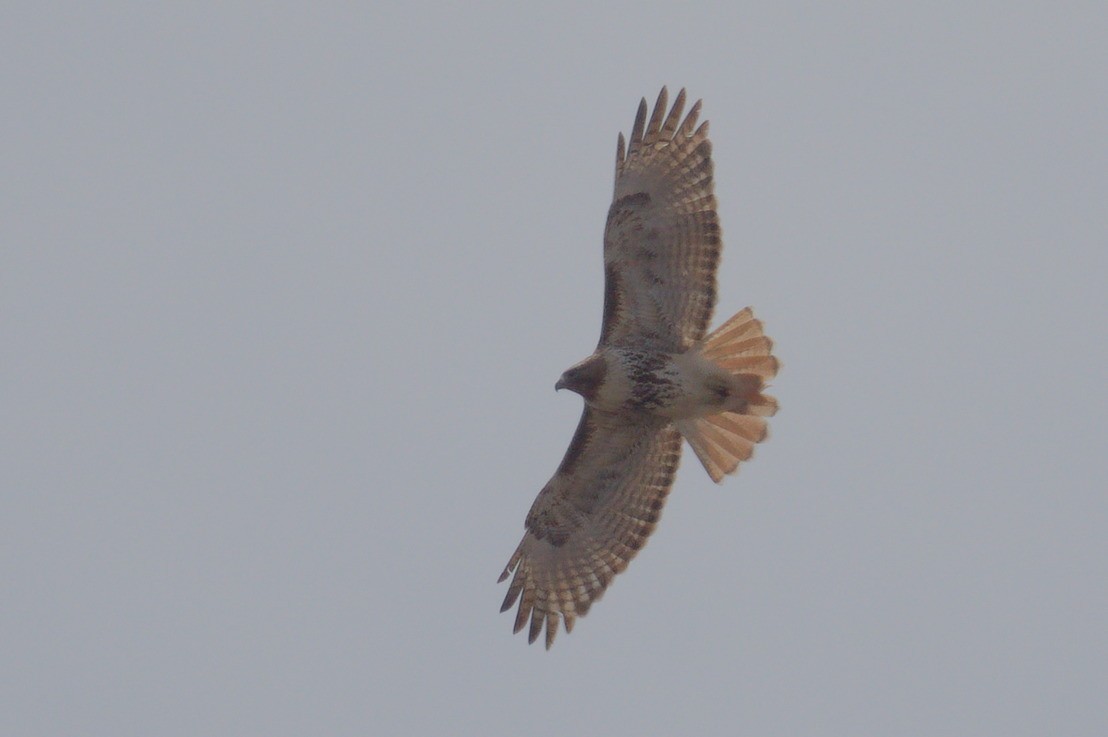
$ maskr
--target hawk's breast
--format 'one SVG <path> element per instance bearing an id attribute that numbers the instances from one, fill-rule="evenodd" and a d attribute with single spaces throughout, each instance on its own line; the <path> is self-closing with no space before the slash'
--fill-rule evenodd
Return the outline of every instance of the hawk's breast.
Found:
<path id="1" fill-rule="evenodd" d="M 613 410 L 635 413 L 666 414 L 665 410 L 676 402 L 682 394 L 682 384 L 679 370 L 674 361 L 674 354 L 656 351 L 642 351 L 622 348 L 608 350 L 608 372 L 597 403 Z"/>

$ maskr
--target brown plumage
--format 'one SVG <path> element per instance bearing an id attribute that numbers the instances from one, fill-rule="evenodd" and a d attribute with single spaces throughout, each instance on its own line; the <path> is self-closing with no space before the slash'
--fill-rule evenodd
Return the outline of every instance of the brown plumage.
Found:
<path id="1" fill-rule="evenodd" d="M 561 618 L 567 633 L 641 549 L 657 523 L 674 478 L 684 436 L 711 477 L 718 483 L 752 455 L 754 445 L 766 437 L 766 418 L 776 412 L 776 401 L 761 392 L 779 369 L 770 341 L 748 307 L 705 338 L 716 300 L 716 273 L 722 245 L 713 187 L 713 168 L 707 122 L 697 125 L 701 102 L 697 101 L 682 120 L 686 91 L 682 90 L 669 108 L 664 87 L 648 121 L 646 100 L 641 101 L 629 142 L 618 136 L 615 188 L 604 236 L 605 296 L 601 336 L 595 353 L 565 372 L 556 386 L 580 393 L 586 402 L 578 428 L 557 471 L 536 498 L 526 519 L 526 534 L 499 578 L 513 576 L 501 611 L 519 602 L 514 631 L 529 625 L 529 643 L 545 631 L 546 648 L 552 645 Z"/>

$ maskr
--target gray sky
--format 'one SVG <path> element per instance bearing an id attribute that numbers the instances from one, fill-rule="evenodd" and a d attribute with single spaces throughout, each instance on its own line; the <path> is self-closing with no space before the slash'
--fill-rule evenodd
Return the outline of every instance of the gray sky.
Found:
<path id="1" fill-rule="evenodd" d="M 1102 3 L 637 3 L 527 8 L 506 4 L 177 4 L 8 4 L 0 14 L 4 114 L 0 121 L 0 587 L 0 733 L 16 735 L 397 735 L 414 734 L 1091 735 L 1108 733 L 1107 317 L 1108 313 L 1108 13 Z M 609 202 L 616 135 L 663 83 L 702 98 L 712 131 L 725 244 L 717 319 L 754 304 L 785 366 L 773 389 L 782 407 L 754 461 L 717 489 L 688 452 L 659 530 L 586 619 L 548 653 L 513 634 L 496 578 L 520 538 L 525 511 L 562 456 L 581 410 L 577 396 L 551 391 L 558 374 L 594 348 L 602 304 L 601 231 Z"/>

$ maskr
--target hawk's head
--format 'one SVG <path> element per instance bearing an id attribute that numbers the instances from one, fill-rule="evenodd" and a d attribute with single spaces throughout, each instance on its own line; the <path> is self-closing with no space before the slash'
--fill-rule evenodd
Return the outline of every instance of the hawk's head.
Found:
<path id="1" fill-rule="evenodd" d="M 566 388 L 579 394 L 588 401 L 592 401 L 596 399 L 607 370 L 606 361 L 602 355 L 594 354 L 565 371 L 555 385 L 556 390 Z"/>

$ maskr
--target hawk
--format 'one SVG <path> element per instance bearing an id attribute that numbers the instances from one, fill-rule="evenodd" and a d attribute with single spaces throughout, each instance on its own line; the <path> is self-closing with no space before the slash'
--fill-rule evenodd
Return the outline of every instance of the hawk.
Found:
<path id="1" fill-rule="evenodd" d="M 604 233 L 605 296 L 600 340 L 593 354 L 565 371 L 555 385 L 579 393 L 586 403 L 576 431 L 555 474 L 537 496 L 525 520 L 526 533 L 498 580 L 502 582 L 515 572 L 500 611 L 506 611 L 519 600 L 514 632 L 530 624 L 528 640 L 533 643 L 545 628 L 545 645 L 550 649 L 561 621 L 568 633 L 644 545 L 658 521 L 679 464 L 683 437 L 716 484 L 751 457 L 755 444 L 766 438 L 767 420 L 777 410 L 777 401 L 761 392 L 779 369 L 770 340 L 747 307 L 706 336 L 716 299 L 716 272 L 722 247 L 707 121 L 697 126 L 701 104 L 698 100 L 682 119 L 686 98 L 683 88 L 669 109 L 664 86 L 647 121 L 647 101 L 641 100 L 627 147 L 621 132 L 617 145 L 614 194 Z"/>

